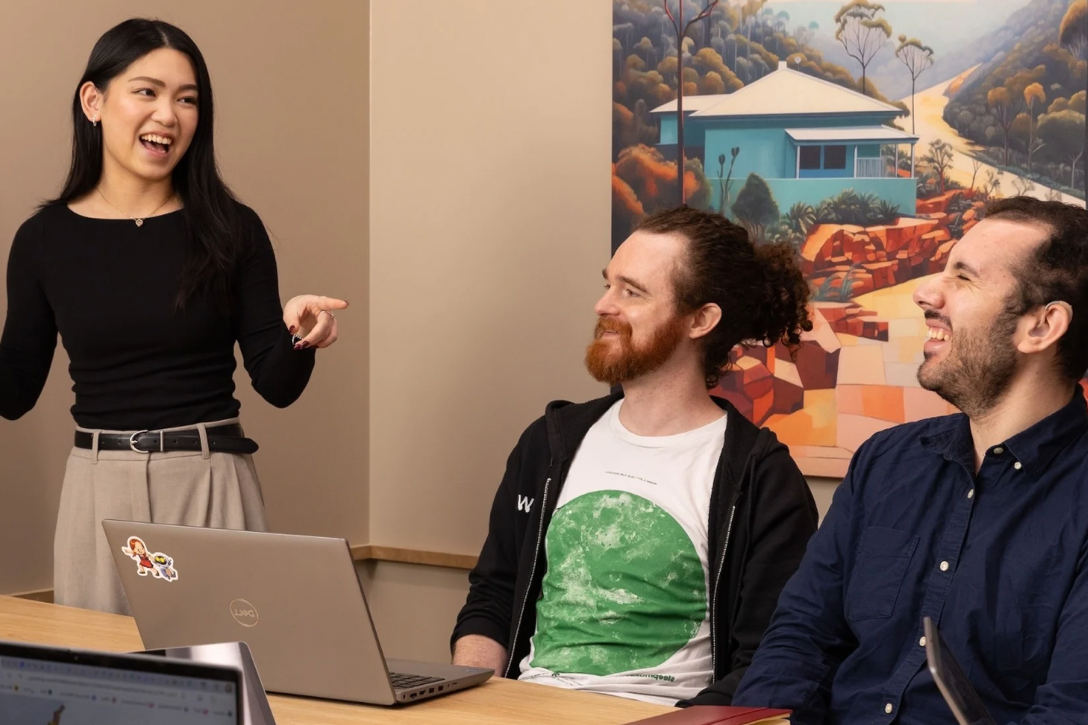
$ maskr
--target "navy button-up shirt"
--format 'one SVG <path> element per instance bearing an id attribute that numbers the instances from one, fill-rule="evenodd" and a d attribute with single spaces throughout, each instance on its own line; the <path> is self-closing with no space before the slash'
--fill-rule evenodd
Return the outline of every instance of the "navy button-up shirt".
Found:
<path id="1" fill-rule="evenodd" d="M 794 724 L 931 724 L 955 722 L 926 667 L 922 620 L 931 616 L 997 723 L 1063 724 L 1088 723 L 1088 410 L 1079 386 L 1070 404 L 987 452 L 977 475 L 974 471 L 974 449 L 967 416 L 956 415 L 900 426 L 877 434 L 858 449 L 822 526 L 810 542 L 802 564 L 783 591 L 770 626 L 734 698 L 734 704 L 792 708 Z"/>

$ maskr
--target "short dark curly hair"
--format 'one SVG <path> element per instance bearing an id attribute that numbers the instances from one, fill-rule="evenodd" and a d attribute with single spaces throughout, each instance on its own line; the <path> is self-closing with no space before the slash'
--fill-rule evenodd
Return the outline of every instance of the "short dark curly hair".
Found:
<path id="1" fill-rule="evenodd" d="M 722 321 L 704 338 L 704 372 L 707 389 L 715 387 L 732 363 L 732 352 L 738 344 L 760 343 L 770 346 L 780 341 L 793 351 L 799 346 L 801 333 L 812 329 L 807 307 L 811 290 L 795 260 L 794 250 L 787 244 L 754 245 L 745 229 L 716 213 L 694 209 L 686 205 L 649 216 L 635 230 L 661 234 L 677 233 L 689 241 L 688 253 L 674 276 L 675 299 L 681 312 L 691 312 L 709 303 L 717 304 L 722 310 Z"/>
<path id="2" fill-rule="evenodd" d="M 1079 380 L 1088 369 L 1088 212 L 1084 208 L 1056 201 L 1045 201 L 1024 195 L 996 201 L 987 207 L 984 218 L 1039 224 L 1049 229 L 1048 236 L 1029 258 L 1025 260 L 1015 272 L 1018 284 L 1017 297 L 1013 306 L 1016 314 L 1022 314 L 1053 301 L 1066 301 L 1075 310 L 1069 329 L 1058 342 L 1057 359 L 1061 374 L 1071 381 Z"/>

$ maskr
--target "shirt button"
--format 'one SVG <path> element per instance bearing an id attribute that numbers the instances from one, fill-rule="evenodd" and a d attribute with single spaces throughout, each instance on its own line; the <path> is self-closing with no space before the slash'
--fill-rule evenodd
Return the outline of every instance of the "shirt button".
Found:
<path id="1" fill-rule="evenodd" d="M 970 489 L 967 495 L 968 499 L 973 499 L 975 493 L 974 489 Z"/>
<path id="2" fill-rule="evenodd" d="M 892 713 L 894 708 L 893 707 L 892 703 L 887 703 L 884 709 L 886 714 L 890 714 Z"/>
<path id="3" fill-rule="evenodd" d="M 1003 448 L 999 446 L 1000 447 L 995 447 L 993 450 L 993 454 L 997 455 L 1001 455 L 1002 454 L 1004 450 Z"/>
<path id="4" fill-rule="evenodd" d="M 944 572 L 948 571 L 950 564 L 946 561 L 942 561 L 939 568 L 943 572 Z"/>
<path id="5" fill-rule="evenodd" d="M 925 647 L 927 641 L 925 636 L 922 636 L 919 641 L 919 645 L 923 647 Z"/>
<path id="6" fill-rule="evenodd" d="M 1021 462 L 1018 461 L 1013 464 L 1014 469 L 1019 470 L 1023 467 L 1022 466 Z"/>

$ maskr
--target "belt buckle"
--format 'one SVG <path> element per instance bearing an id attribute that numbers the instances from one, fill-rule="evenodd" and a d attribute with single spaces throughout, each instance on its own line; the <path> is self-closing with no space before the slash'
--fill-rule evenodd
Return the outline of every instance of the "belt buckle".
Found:
<path id="1" fill-rule="evenodd" d="M 143 450 L 136 447 L 136 439 L 140 434 L 151 432 L 145 429 L 133 433 L 129 438 L 129 443 L 130 447 L 134 452 L 150 454 L 154 450 Z M 159 430 L 160 446 L 159 452 L 163 452 L 164 448 L 163 437 L 163 432 Z"/>

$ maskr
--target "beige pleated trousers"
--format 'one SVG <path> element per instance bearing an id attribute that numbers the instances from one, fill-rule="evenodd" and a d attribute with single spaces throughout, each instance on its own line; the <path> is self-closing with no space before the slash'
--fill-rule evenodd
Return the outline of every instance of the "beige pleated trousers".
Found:
<path id="1" fill-rule="evenodd" d="M 110 519 L 262 531 L 268 527 L 257 473 L 251 455 L 208 452 L 205 428 L 238 422 L 237 418 L 163 430 L 195 429 L 201 432 L 202 450 L 147 453 L 97 450 L 98 436 L 94 437 L 94 449 L 73 448 L 68 459 L 61 495 L 54 544 L 54 597 L 57 604 L 123 614 L 130 612 L 100 521 Z M 80 428 L 94 434 L 124 431 L 98 431 Z"/>

